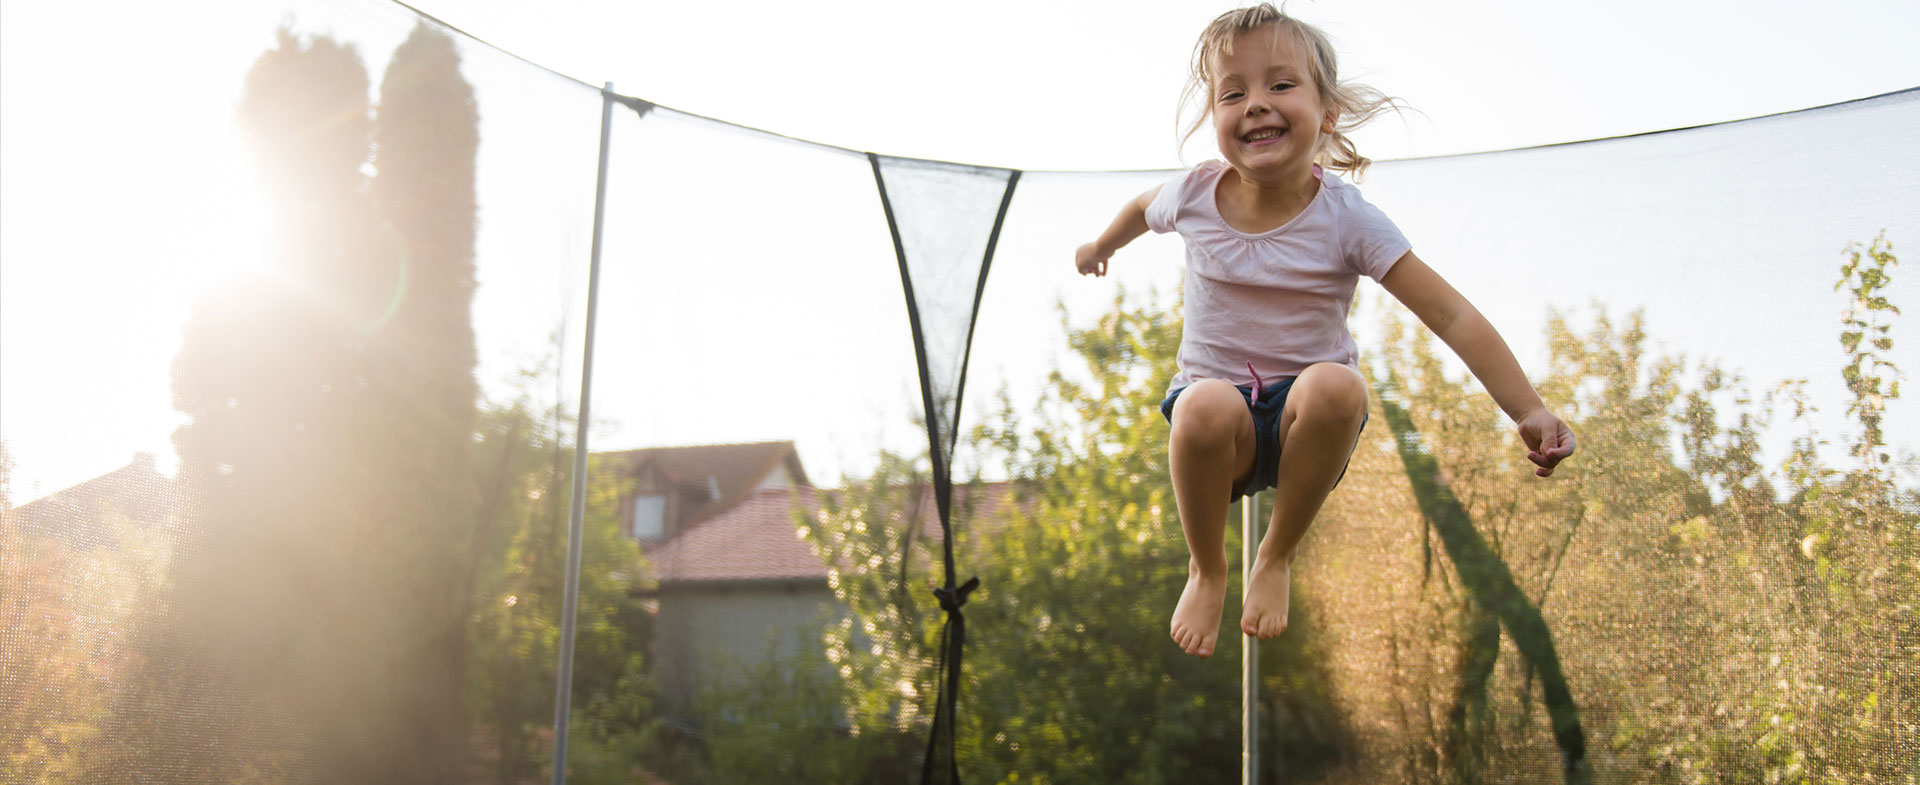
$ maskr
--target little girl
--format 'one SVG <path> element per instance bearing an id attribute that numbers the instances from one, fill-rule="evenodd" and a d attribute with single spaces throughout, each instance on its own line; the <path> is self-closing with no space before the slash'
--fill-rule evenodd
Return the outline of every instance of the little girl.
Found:
<path id="1" fill-rule="evenodd" d="M 1187 130 L 1188 138 L 1210 116 L 1223 161 L 1209 161 L 1130 201 L 1098 239 L 1077 249 L 1079 273 L 1104 276 L 1111 254 L 1147 231 L 1178 231 L 1185 242 L 1184 329 L 1176 374 L 1160 409 L 1171 425 L 1169 460 L 1180 518 L 1191 555 L 1187 583 L 1172 617 L 1171 636 L 1186 652 L 1204 658 L 1214 653 L 1227 582 L 1224 515 L 1234 499 L 1275 488 L 1272 518 L 1245 589 L 1240 629 L 1265 640 L 1288 626 L 1290 562 L 1296 546 L 1342 474 L 1367 418 L 1368 392 L 1345 321 L 1359 274 L 1378 281 L 1460 356 L 1518 428 L 1541 477 L 1574 451 L 1574 438 L 1566 424 L 1546 409 L 1503 340 L 1480 313 L 1416 255 L 1393 222 L 1327 169 L 1362 172 L 1368 164 L 1345 134 L 1391 104 L 1370 88 L 1339 82 L 1333 52 L 1323 33 L 1264 4 L 1223 14 L 1206 29 L 1196 46 L 1187 96 L 1202 95 L 1204 110 Z"/>

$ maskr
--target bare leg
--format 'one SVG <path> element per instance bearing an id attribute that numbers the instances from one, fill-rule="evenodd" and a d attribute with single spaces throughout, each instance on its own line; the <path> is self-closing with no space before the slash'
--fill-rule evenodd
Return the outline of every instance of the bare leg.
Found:
<path id="1" fill-rule="evenodd" d="M 1263 639 L 1277 636 L 1287 628 L 1290 599 L 1290 565 L 1295 549 L 1335 485 L 1354 446 L 1366 413 L 1368 395 L 1364 379 L 1355 370 L 1341 364 L 1323 363 L 1309 367 L 1293 383 L 1277 430 L 1282 444 L 1271 526 L 1260 544 L 1245 595 L 1241 627 L 1244 633 Z"/>
<path id="2" fill-rule="evenodd" d="M 1189 577 L 1170 624 L 1170 636 L 1186 652 L 1206 659 L 1215 651 L 1227 582 L 1227 562 L 1224 547 L 1225 517 L 1234 480 L 1252 471 L 1255 444 L 1253 422 L 1243 397 L 1232 385 L 1220 380 L 1203 380 L 1189 387 L 1175 402 L 1169 446 L 1169 460 L 1179 514 L 1190 553 Z"/>

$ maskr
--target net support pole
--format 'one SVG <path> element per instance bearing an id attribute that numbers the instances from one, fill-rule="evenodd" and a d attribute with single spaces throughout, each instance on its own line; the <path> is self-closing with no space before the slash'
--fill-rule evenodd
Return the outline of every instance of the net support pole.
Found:
<path id="1" fill-rule="evenodd" d="M 565 783 L 570 709 L 571 683 L 582 550 L 584 507 L 588 469 L 588 437 L 598 291 L 608 166 L 612 109 L 614 104 L 613 83 L 606 82 L 602 92 L 603 107 L 590 259 L 581 386 L 574 455 L 569 517 L 569 531 L 561 635 L 557 665 L 552 776 L 553 785 Z"/>
<path id="2" fill-rule="evenodd" d="M 1242 771 L 1240 781 L 1242 785 L 1257 785 L 1259 765 L 1259 742 L 1258 702 L 1259 688 L 1258 638 L 1242 632 L 1243 680 L 1242 696 L 1243 708 L 1242 731 Z M 1250 494 L 1242 499 L 1243 525 L 1243 595 L 1252 578 L 1252 571 L 1260 539 L 1257 494 Z"/>

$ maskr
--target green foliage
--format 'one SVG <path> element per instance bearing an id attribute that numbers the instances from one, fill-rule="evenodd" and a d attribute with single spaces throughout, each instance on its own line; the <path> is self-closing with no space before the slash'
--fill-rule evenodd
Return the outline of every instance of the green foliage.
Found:
<path id="1" fill-rule="evenodd" d="M 6 632 L 0 646 L 0 782 L 41 782 L 57 785 L 74 782 L 81 767 L 80 753 L 97 729 L 87 720 L 97 712 L 102 687 L 85 668 L 84 636 L 78 614 L 65 601 L 61 578 L 75 571 L 74 557 L 58 541 L 28 542 L 21 532 L 21 515 L 9 506 L 4 482 L 12 465 L 0 441 L 0 549 L 8 558 L 4 569 L 0 569 L 0 629 Z"/>
<path id="2" fill-rule="evenodd" d="M 804 522 L 806 535 L 829 566 L 829 585 L 851 613 L 825 630 L 824 655 L 847 683 L 862 686 L 848 694 L 850 723 L 866 732 L 908 731 L 931 719 L 920 715 L 923 694 L 930 695 L 935 676 L 932 671 L 941 615 L 927 610 L 933 564 L 938 564 L 937 517 L 927 474 L 907 458 L 884 452 L 873 475 L 823 499 L 819 522 Z M 965 496 L 961 495 L 954 514 L 957 519 L 968 512 Z"/>
<path id="3" fill-rule="evenodd" d="M 984 581 L 968 609 L 971 636 L 957 745 L 964 773 L 985 782 L 1101 782 L 1222 781 L 1237 771 L 1237 670 L 1231 645 L 1237 625 L 1222 616 L 1220 655 L 1208 663 L 1182 655 L 1167 637 L 1167 616 L 1185 582 L 1186 561 L 1165 458 L 1166 425 L 1156 409 L 1179 342 L 1179 323 L 1162 307 L 1130 303 L 1123 292 L 1095 325 L 1069 332 L 1069 345 L 1081 364 L 1051 374 L 1041 400 L 1029 410 L 1016 409 L 1003 395 L 998 412 L 975 433 L 985 452 L 1006 462 L 1017 489 L 1012 504 L 976 516 L 964 563 Z"/>
<path id="4" fill-rule="evenodd" d="M 1502 628 L 1514 643 L 1531 675 L 1538 673 L 1567 782 L 1591 782 L 1591 770 L 1586 760 L 1586 743 L 1578 708 L 1574 705 L 1552 634 L 1537 606 L 1520 589 L 1511 566 L 1476 530 L 1463 502 L 1451 492 L 1452 480 L 1443 476 L 1435 456 L 1403 407 L 1393 400 L 1399 389 L 1398 380 L 1391 374 L 1383 387 L 1381 405 L 1409 479 L 1422 517 L 1440 540 L 1448 560 L 1452 562 L 1469 602 L 1460 607 L 1466 644 L 1463 674 L 1449 711 L 1441 749 L 1454 777 L 1465 782 L 1477 781 L 1485 762 L 1485 749 L 1474 742 L 1486 736 L 1490 712 L 1486 690 L 1496 662 Z"/>
<path id="5" fill-rule="evenodd" d="M 1584 332 L 1556 314 L 1549 325 L 1551 366 L 1537 388 L 1580 436 L 1580 452 L 1549 481 L 1533 478 L 1517 439 L 1470 377 L 1450 374 L 1429 337 L 1401 317 L 1386 323 L 1376 424 L 1396 410 L 1405 423 L 1367 430 L 1343 483 L 1302 545 L 1295 586 L 1295 625 L 1263 658 L 1269 737 L 1263 747 L 1296 781 L 1473 783 L 1556 769 L 1574 710 L 1588 739 L 1583 777 L 1622 782 L 1905 782 L 1913 780 L 1916 666 L 1895 653 L 1914 648 L 1920 498 L 1877 460 L 1866 470 L 1839 472 L 1823 464 L 1803 381 L 1787 380 L 1756 396 L 1740 376 L 1710 364 L 1650 352 L 1642 318 L 1598 314 Z M 1090 329 L 1070 331 L 1073 350 L 1086 366 L 1054 374 L 1039 405 L 1021 410 L 1006 400 L 971 439 L 978 463 L 1005 465 L 1010 502 L 977 481 L 959 494 L 978 505 L 958 518 L 961 573 L 983 578 L 971 604 L 959 741 L 962 773 L 984 782 L 1217 781 L 1237 776 L 1238 694 L 1230 644 L 1210 663 L 1181 656 L 1165 639 L 1165 621 L 1183 579 L 1184 550 L 1164 461 L 1165 426 L 1155 409 L 1180 333 L 1167 311 L 1122 299 Z M 878 473 L 830 502 L 808 533 L 837 566 L 834 589 L 854 613 L 826 639 L 847 686 L 841 702 L 855 731 L 924 735 L 939 617 L 926 594 L 937 549 L 924 524 L 921 463 L 890 455 Z M 1847 343 L 1864 385 L 1852 386 L 1859 444 L 1884 445 L 1877 421 L 1860 416 L 1891 392 L 1890 365 L 1859 353 L 1892 345 Z M 1849 271 L 1872 314 L 1896 313 L 1882 290 L 1892 259 L 1876 242 Z M 1762 462 L 1759 445 L 1778 427 L 1802 434 L 1775 466 Z M 1858 328 L 1890 341 L 1884 320 Z"/>
<path id="6" fill-rule="evenodd" d="M 63 785 L 85 781 L 91 759 L 100 750 L 121 742 L 108 736 L 111 726 L 103 721 L 124 673 L 118 661 L 139 646 L 140 618 L 160 611 L 166 600 L 164 579 L 172 552 L 169 539 L 175 520 L 140 526 L 114 512 L 101 509 L 107 543 L 76 543 L 44 531 L 28 531 L 25 512 L 12 506 L 8 482 L 13 464 L 4 441 L 0 441 L 0 570 L 0 782 Z"/>
<path id="7" fill-rule="evenodd" d="M 471 649 L 466 668 L 466 701 L 477 725 L 485 729 L 493 780 L 505 784 L 543 777 L 550 764 L 557 658 L 561 626 L 572 471 L 571 420 L 560 406 L 540 404 L 532 391 L 551 386 L 551 366 L 522 373 L 516 400 L 489 405 L 480 415 L 481 437 L 475 446 L 476 487 L 487 489 L 478 506 L 477 603 L 470 625 Z M 627 487 L 619 466 L 591 461 L 583 531 L 569 743 L 570 781 L 586 783 L 626 783 L 653 730 L 654 691 L 644 657 L 652 642 L 652 618 L 639 597 L 645 569 L 637 543 L 621 531 L 618 504 Z"/>
<path id="8" fill-rule="evenodd" d="M 1418 537 L 1417 558 L 1370 578 L 1407 581 L 1408 586 L 1386 600 L 1388 613 L 1366 615 L 1356 624 L 1386 626 L 1389 689 L 1362 689 L 1353 700 L 1389 700 L 1402 735 L 1388 744 L 1401 762 L 1392 774 L 1410 782 L 1472 783 L 1521 766 L 1557 781 L 1584 781 L 1591 775 L 1586 711 L 1569 691 L 1575 680 L 1564 630 L 1543 608 L 1578 535 L 1586 531 L 1581 500 L 1566 492 L 1567 467 L 1553 483 L 1533 479 L 1522 450 L 1489 398 L 1466 376 L 1450 376 L 1430 336 L 1399 315 L 1384 321 L 1374 442 L 1393 458 L 1367 464 L 1368 450 L 1356 455 L 1357 470 L 1323 516 L 1329 552 L 1336 553 L 1392 548 L 1381 532 L 1341 531 L 1370 524 L 1411 527 Z M 1579 381 L 1556 376 L 1539 384 L 1543 397 L 1564 416 L 1583 387 L 1590 395 L 1608 389 L 1600 380 Z M 1582 458 L 1592 449 L 1593 434 L 1569 416 L 1582 444 Z M 1353 580 L 1337 570 L 1311 578 L 1343 586 Z M 1615 372 L 1614 385 L 1632 388 L 1635 377 Z M 1555 345 L 1579 344 L 1576 336 L 1555 332 Z M 1371 499 L 1369 511 L 1355 519 L 1355 504 Z M 1630 345 L 1615 350 L 1631 356 L 1638 348 Z M 1610 335 L 1611 325 L 1602 318 L 1599 330 Z M 1346 656 L 1373 660 L 1366 652 Z M 1323 558 L 1318 550 L 1301 558 Z"/>
<path id="9" fill-rule="evenodd" d="M 1608 504 L 1608 512 L 1646 519 L 1666 538 L 1642 539 L 1639 527 L 1611 529 L 1603 539 L 1641 589 L 1624 613 L 1630 629 L 1663 631 L 1651 644 L 1678 649 L 1665 658 L 1616 654 L 1584 664 L 1608 683 L 1599 694 L 1628 696 L 1607 733 L 1626 767 L 1682 782 L 1800 782 L 1909 781 L 1912 769 L 1915 668 L 1890 652 L 1910 650 L 1917 638 L 1910 598 L 1920 591 L 1912 565 L 1920 507 L 1875 460 L 1865 470 L 1842 472 L 1822 466 L 1802 382 L 1787 381 L 1759 401 L 1744 393 L 1738 378 L 1706 365 L 1692 391 L 1653 383 L 1668 417 L 1629 417 L 1645 430 L 1633 437 L 1634 451 L 1685 473 L 1668 479 L 1642 473 L 1628 484 L 1581 489 L 1581 495 Z M 1803 432 L 1775 471 L 1758 462 L 1760 435 L 1782 419 Z M 1576 424 L 1585 461 L 1612 461 L 1590 421 Z M 1855 414 L 1873 408 L 1873 385 L 1855 385 L 1858 373 L 1847 373 Z M 1861 417 L 1857 445 L 1879 445 L 1878 422 Z M 1582 471 L 1573 478 L 1582 485 L 1606 481 L 1604 474 Z M 1570 345 L 1556 345 L 1556 357 L 1591 355 Z M 1663 459 L 1657 447 L 1673 442 L 1682 454 Z M 1850 263 L 1841 283 L 1859 271 Z"/>
<path id="10" fill-rule="evenodd" d="M 1022 411 L 1002 393 L 997 410 L 969 441 L 980 462 L 999 462 L 1011 478 L 1006 484 L 975 481 L 956 488 L 957 558 L 964 576 L 978 572 L 983 582 L 966 607 L 969 635 L 956 745 L 965 778 L 987 782 L 1162 782 L 1231 780 L 1238 768 L 1238 672 L 1232 645 L 1207 662 L 1183 656 L 1167 636 L 1167 617 L 1185 580 L 1185 555 L 1164 458 L 1167 425 L 1156 410 L 1179 343 L 1179 324 L 1162 305 L 1129 301 L 1123 293 L 1094 327 L 1071 331 L 1070 344 L 1085 366 L 1051 375 L 1044 399 Z M 833 586 L 853 617 L 828 634 L 828 654 L 849 684 L 844 705 L 857 738 L 911 739 L 923 746 L 934 687 L 932 659 L 943 616 L 935 610 L 929 588 L 938 581 L 936 529 L 921 463 L 886 455 L 877 473 L 828 503 L 808 534 L 837 567 Z M 1269 726 L 1275 749 L 1285 749 L 1296 771 L 1311 771 L 1337 754 L 1344 726 L 1312 672 L 1310 632 L 1270 647 L 1263 672 L 1276 693 L 1273 710 L 1297 721 Z M 913 773 L 921 750 L 910 747 L 899 776 Z M 1233 641 L 1238 624 L 1223 616 L 1220 640 Z M 1296 628 L 1312 630 L 1312 619 L 1296 615 Z"/>
<path id="11" fill-rule="evenodd" d="M 1892 351 L 1891 324 L 1882 319 L 1901 313 L 1886 295 L 1892 283 L 1891 269 L 1899 263 L 1892 253 L 1893 247 L 1882 232 L 1869 246 L 1850 244 L 1835 291 L 1846 290 L 1851 297 L 1849 307 L 1843 312 L 1840 342 L 1850 361 L 1841 373 L 1854 400 L 1849 401 L 1848 413 L 1857 417 L 1862 432 L 1852 452 L 1867 465 L 1888 463 L 1891 457 L 1884 451 L 1884 436 L 1880 425 L 1886 400 L 1899 398 L 1899 368 L 1885 357 Z"/>
<path id="12" fill-rule="evenodd" d="M 366 71 L 350 46 L 285 34 L 251 71 L 240 112 L 286 205 L 276 276 L 210 294 L 196 308 L 175 367 L 183 482 L 196 503 L 179 559 L 163 536 L 120 530 L 118 551 L 87 553 L 24 538 L 7 502 L 5 445 L 0 445 L 0 616 L 10 637 L 0 655 L 0 780 L 45 782 L 185 781 L 227 770 L 235 782 L 428 781 L 463 761 L 471 725 L 486 779 L 508 785 L 548 772 L 572 466 L 566 408 L 532 392 L 552 384 L 551 366 L 523 374 L 517 397 L 476 407 L 472 371 L 473 100 L 451 42 L 422 27 L 395 53 L 371 116 Z M 1896 475 L 1883 430 L 1884 403 L 1900 394 L 1892 352 L 1892 244 L 1850 245 L 1836 290 L 1850 294 L 1842 334 L 1854 468 L 1827 467 L 1801 379 L 1757 395 L 1731 370 L 1650 352 L 1642 318 L 1597 314 L 1583 332 L 1556 313 L 1548 325 L 1551 366 L 1537 386 L 1580 436 L 1581 452 L 1548 483 L 1533 479 L 1503 419 L 1469 377 L 1451 374 L 1432 340 L 1403 317 L 1386 322 L 1374 413 L 1344 481 L 1302 547 L 1291 631 L 1264 647 L 1261 676 L 1267 780 L 1470 784 L 1553 767 L 1575 706 L 1594 772 L 1613 782 L 1914 782 L 1920 723 L 1920 631 L 1920 491 Z M 956 744 L 968 780 L 1003 783 L 1231 781 L 1239 768 L 1239 639 L 1231 602 L 1212 661 L 1182 656 L 1164 632 L 1186 565 L 1157 406 L 1181 336 L 1173 308 L 1121 294 L 1091 327 L 1068 331 L 1076 365 L 1050 375 L 1042 399 L 1025 408 L 1006 397 L 961 448 L 1009 479 L 957 487 L 955 537 L 962 577 L 977 573 Z M 823 623 L 818 646 L 748 664 L 700 695 L 689 723 L 660 718 L 643 555 L 620 530 L 621 466 L 589 466 L 568 778 L 580 783 L 901 782 L 916 776 L 928 727 L 942 617 L 931 596 L 941 545 L 923 457 L 886 454 L 873 475 L 822 497 L 819 513 L 801 522 L 846 613 Z M 1777 467 L 1761 461 L 1758 445 L 1779 426 L 1802 432 Z"/>
<path id="13" fill-rule="evenodd" d="M 804 649 L 783 662 L 770 655 L 742 670 L 746 676 L 736 684 L 714 686 L 700 697 L 711 764 L 711 782 L 876 783 L 903 781 L 903 745 L 922 741 L 883 729 L 862 733 L 847 722 L 849 682 L 827 667 L 826 649 Z"/>

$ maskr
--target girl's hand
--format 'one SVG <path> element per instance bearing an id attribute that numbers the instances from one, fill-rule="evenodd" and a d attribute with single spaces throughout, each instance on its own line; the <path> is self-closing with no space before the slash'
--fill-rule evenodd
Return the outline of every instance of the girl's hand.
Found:
<path id="1" fill-rule="evenodd" d="M 1541 477 L 1549 477 L 1559 463 L 1575 451 L 1575 439 L 1573 433 L 1563 421 L 1544 408 L 1539 408 L 1523 416 L 1515 422 L 1521 437 L 1528 448 L 1527 458 L 1537 465 L 1536 474 Z"/>
<path id="2" fill-rule="evenodd" d="M 1076 252 L 1076 267 L 1079 273 L 1083 275 L 1091 274 L 1097 277 L 1103 277 L 1106 273 L 1111 253 L 1102 253 L 1097 243 L 1088 243 L 1079 247 Z"/>

